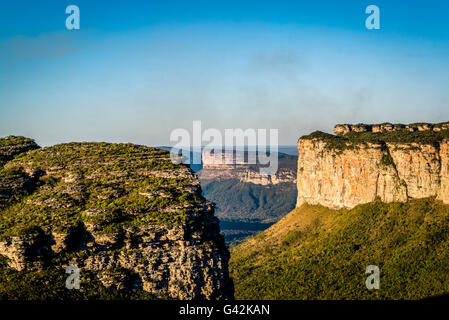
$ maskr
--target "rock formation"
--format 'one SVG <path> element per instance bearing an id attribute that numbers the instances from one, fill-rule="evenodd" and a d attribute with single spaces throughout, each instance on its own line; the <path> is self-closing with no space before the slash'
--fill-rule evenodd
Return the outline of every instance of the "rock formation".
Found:
<path id="1" fill-rule="evenodd" d="M 303 203 L 318 204 L 336 209 L 352 207 L 379 199 L 385 202 L 404 202 L 411 198 L 435 197 L 445 203 L 449 203 L 449 182 L 448 178 L 449 166 L 449 122 L 439 124 L 395 125 L 384 124 L 380 125 L 337 125 L 334 130 L 337 136 L 317 132 L 299 139 L 298 144 L 299 153 L 297 186 L 298 190 L 297 207 Z"/>
<path id="2" fill-rule="evenodd" d="M 214 206 L 202 197 L 198 179 L 187 166 L 171 164 L 168 151 L 128 144 L 86 143 L 68 143 L 31 151 L 12 159 L 18 149 L 25 151 L 38 147 L 31 143 L 28 147 L 8 147 L 9 160 L 0 172 L 0 261 L 7 261 L 3 267 L 16 273 L 18 278 L 30 271 L 42 275 L 49 270 L 63 270 L 70 265 L 77 266 L 81 271 L 81 293 L 94 282 L 111 291 L 142 291 L 154 298 L 183 299 L 233 299 L 233 286 L 228 274 L 228 263 L 229 255 L 219 228 L 218 220 L 214 215 Z"/>
<path id="3" fill-rule="evenodd" d="M 246 183 L 250 183 L 264 185 L 264 186 L 269 185 L 276 185 L 282 183 L 296 183 L 296 175 L 293 170 L 285 168 L 281 168 L 275 173 L 277 174 L 269 175 L 260 174 L 256 172 L 251 170 L 247 170 L 241 173 L 239 177 L 239 181 Z"/>
<path id="4" fill-rule="evenodd" d="M 383 124 L 372 124 L 374 125 L 366 124 L 339 124 L 335 125 L 334 130 L 334 135 L 344 135 L 350 132 L 360 133 L 361 132 L 367 132 L 380 133 L 394 131 L 399 131 L 405 129 L 410 132 L 421 131 L 433 131 L 438 132 L 449 129 L 449 123 L 429 124 L 431 123 L 416 123 L 407 125 L 401 124 L 381 123 Z"/>
<path id="5" fill-rule="evenodd" d="M 37 149 L 38 147 L 34 140 L 28 138 L 13 136 L 9 136 L 0 140 L 0 167 L 10 160 L 15 156 L 30 150 Z"/>
<path id="6" fill-rule="evenodd" d="M 234 179 L 244 183 L 250 183 L 267 186 L 283 183 L 296 183 L 296 157 L 289 155 L 280 153 L 278 156 L 278 169 L 276 173 L 269 175 L 259 173 L 259 164 L 248 163 L 248 157 L 256 157 L 255 154 L 252 155 L 246 151 L 245 154 L 241 154 L 239 157 L 234 154 L 233 162 L 229 163 L 225 161 L 224 153 L 217 156 L 211 155 L 208 153 L 203 153 L 202 159 L 203 165 L 202 170 L 198 173 L 202 184 L 206 184 L 212 181 L 222 181 L 232 179 Z"/>

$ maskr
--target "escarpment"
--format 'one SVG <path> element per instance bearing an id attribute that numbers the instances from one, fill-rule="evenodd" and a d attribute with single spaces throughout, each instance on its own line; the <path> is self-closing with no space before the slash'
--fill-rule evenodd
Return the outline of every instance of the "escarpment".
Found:
<path id="1" fill-rule="evenodd" d="M 438 124 L 418 124 L 404 125 L 400 124 L 364 125 L 337 125 L 334 130 L 337 135 L 316 132 L 298 139 L 298 147 L 299 153 L 297 186 L 298 190 L 297 207 L 304 203 L 317 204 L 336 209 L 349 208 L 379 199 L 385 202 L 404 202 L 410 199 L 433 197 L 448 205 L 449 201 L 449 182 L 448 178 L 449 166 L 449 122 Z"/>
<path id="2" fill-rule="evenodd" d="M 243 183 L 250 183 L 258 185 L 269 186 L 287 183 L 296 183 L 296 164 L 297 160 L 295 156 L 279 153 L 277 158 L 278 162 L 278 167 L 275 173 L 269 174 L 261 174 L 260 169 L 261 165 L 256 161 L 256 153 L 245 151 L 240 158 L 234 155 L 233 161 L 229 164 L 225 159 L 225 152 L 218 155 L 210 154 L 203 151 L 202 158 L 202 169 L 199 173 L 199 177 L 203 184 L 207 184 L 211 181 L 223 181 L 231 179 L 237 180 Z M 254 163 L 248 160 L 253 157 Z"/>
<path id="3" fill-rule="evenodd" d="M 229 254 L 219 229 L 218 219 L 214 215 L 214 206 L 202 197 L 198 179 L 187 166 L 172 164 L 167 151 L 130 144 L 86 143 L 68 143 L 26 152 L 8 160 L 0 172 L 0 288 L 0 296 L 17 295 L 16 283 L 22 281 L 23 291 L 35 280 L 38 291 L 51 298 L 104 298 L 100 293 L 112 298 L 128 297 L 164 299 L 233 299 L 233 286 L 228 274 Z M 68 276 L 65 272 L 66 266 L 74 266 L 80 269 L 80 290 L 67 290 L 65 281 Z M 24 292 L 21 298 L 30 298 Z M 38 283 L 47 283 L 44 288 Z"/>

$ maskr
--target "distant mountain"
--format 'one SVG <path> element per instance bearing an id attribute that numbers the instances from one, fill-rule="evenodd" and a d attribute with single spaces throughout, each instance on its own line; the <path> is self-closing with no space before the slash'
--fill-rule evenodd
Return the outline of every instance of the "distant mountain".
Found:
<path id="1" fill-rule="evenodd" d="M 245 164 L 231 165 L 203 162 L 203 168 L 198 173 L 204 196 L 209 200 L 216 203 L 216 214 L 221 222 L 221 229 L 228 244 L 233 245 L 241 241 L 248 236 L 252 235 L 265 229 L 295 207 L 296 197 L 296 176 L 297 156 L 285 154 L 278 154 L 278 170 L 276 174 L 270 175 L 263 175 L 259 173 L 259 165 Z"/>

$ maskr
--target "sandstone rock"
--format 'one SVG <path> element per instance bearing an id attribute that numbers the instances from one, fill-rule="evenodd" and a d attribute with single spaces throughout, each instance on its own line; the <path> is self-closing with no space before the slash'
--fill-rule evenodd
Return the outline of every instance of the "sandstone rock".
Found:
<path id="1" fill-rule="evenodd" d="M 432 124 L 426 123 L 419 123 L 406 125 L 400 124 L 383 123 L 381 124 L 375 124 L 371 125 L 367 124 L 339 124 L 335 125 L 333 131 L 335 135 L 344 135 L 350 132 L 357 132 L 355 133 L 366 132 L 381 133 L 393 131 L 405 130 L 410 132 L 421 131 L 438 131 L 445 130 L 449 129 L 449 123 L 441 123 L 436 126 Z"/>
<path id="2" fill-rule="evenodd" d="M 300 140 L 298 142 L 299 157 L 298 162 L 298 194 L 297 207 L 306 202 L 310 204 L 318 204 L 337 209 L 344 208 L 351 208 L 359 204 L 373 201 L 378 197 L 384 201 L 407 201 L 407 192 L 398 175 L 393 165 L 383 165 L 382 160 L 384 153 L 382 145 L 378 144 L 361 145 L 355 149 L 348 149 L 340 153 L 326 148 L 326 143 L 319 140 Z"/>
<path id="3" fill-rule="evenodd" d="M 348 133 L 351 131 L 351 126 L 347 124 L 339 124 L 334 127 L 334 134 L 336 135 L 340 135 Z"/>
<path id="4" fill-rule="evenodd" d="M 409 144 L 401 143 L 387 143 L 390 153 L 392 157 L 400 179 L 404 181 L 407 187 L 407 193 L 410 198 L 424 198 L 434 196 L 438 194 L 440 187 L 440 167 L 441 161 L 438 146 L 414 143 Z"/>
<path id="5" fill-rule="evenodd" d="M 187 166 L 172 164 L 168 152 L 131 144 L 71 143 L 41 149 L 4 164 L 13 171 L 2 171 L 0 178 L 0 196 L 4 195 L 9 201 L 4 201 L 5 212 L 0 205 L 0 218 L 5 222 L 0 230 L 0 255 L 7 257 L 8 267 L 19 272 L 40 271 L 50 269 L 64 270 L 67 265 L 75 265 L 83 272 L 88 272 L 106 288 L 115 291 L 141 290 L 160 298 L 179 299 L 233 299 L 233 285 L 228 273 L 229 254 L 219 228 L 219 221 L 214 215 L 214 206 L 204 198 L 197 178 Z M 32 185 L 26 198 L 20 192 L 6 193 L 12 189 L 20 191 L 29 180 Z"/>
<path id="6" fill-rule="evenodd" d="M 299 155 L 298 160 L 298 177 L 297 182 L 298 192 L 297 207 L 304 203 L 317 204 L 337 209 L 344 208 L 351 208 L 357 205 L 373 201 L 377 198 L 386 202 L 404 202 L 410 198 L 414 199 L 432 197 L 449 204 L 449 181 L 448 177 L 449 169 L 449 152 L 448 140 L 436 140 L 432 142 L 378 142 L 360 141 L 352 142 L 346 139 L 322 135 L 322 138 L 316 136 L 309 138 L 299 139 L 298 144 Z M 432 131 L 433 125 L 427 124 L 413 125 L 403 130 L 426 131 Z M 383 125 L 373 126 L 374 132 L 383 132 L 387 130 L 393 130 L 391 126 Z M 338 143 L 335 147 L 329 147 L 328 143 Z"/>
<path id="7" fill-rule="evenodd" d="M 281 169 L 275 174 L 270 175 L 266 175 L 255 172 L 251 170 L 246 170 L 248 171 L 242 173 L 239 177 L 239 181 L 246 183 L 250 183 L 264 185 L 274 185 L 282 183 L 292 183 L 290 182 L 296 183 L 296 175 L 293 170 Z"/>
<path id="8" fill-rule="evenodd" d="M 445 203 L 449 203 L 449 140 L 445 140 L 440 146 L 441 171 L 440 177 L 441 185 L 441 186 L 438 193 L 438 199 L 444 202 Z"/>

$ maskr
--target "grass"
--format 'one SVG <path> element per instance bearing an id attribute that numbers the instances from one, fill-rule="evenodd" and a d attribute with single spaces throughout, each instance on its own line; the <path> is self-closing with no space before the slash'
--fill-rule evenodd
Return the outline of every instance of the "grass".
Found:
<path id="1" fill-rule="evenodd" d="M 387 143 L 411 143 L 437 145 L 442 141 L 449 138 L 449 130 L 443 130 L 438 132 L 434 131 L 421 131 L 409 132 L 406 128 L 395 131 L 372 133 L 374 132 L 350 132 L 346 134 L 337 136 L 319 131 L 316 131 L 308 135 L 301 137 L 300 140 L 305 140 L 318 139 L 326 142 L 326 147 L 330 149 L 337 150 L 353 149 L 357 147 L 361 144 L 366 144 L 368 143 L 384 145 Z"/>
<path id="2" fill-rule="evenodd" d="M 32 228 L 50 229 L 61 232 L 82 222 L 98 224 L 100 233 L 116 232 L 128 225 L 151 224 L 177 224 L 185 222 L 190 216 L 196 214 L 195 209 L 181 210 L 186 205 L 201 200 L 200 190 L 189 190 L 193 182 L 193 178 L 186 167 L 171 163 L 168 151 L 130 144 L 86 143 L 67 143 L 24 153 L 7 162 L 0 172 L 0 240 L 26 233 Z"/>
<path id="3" fill-rule="evenodd" d="M 422 199 L 403 203 L 389 203 L 375 202 L 358 206 L 351 210 L 333 210 L 319 206 L 304 205 L 294 210 L 270 228 L 231 249 L 230 273 L 234 280 L 236 299 L 417 299 L 445 294 L 449 293 L 449 207 L 431 199 Z M 377 265 L 380 269 L 381 290 L 368 290 L 365 286 L 366 275 L 365 270 L 368 265 Z"/>

